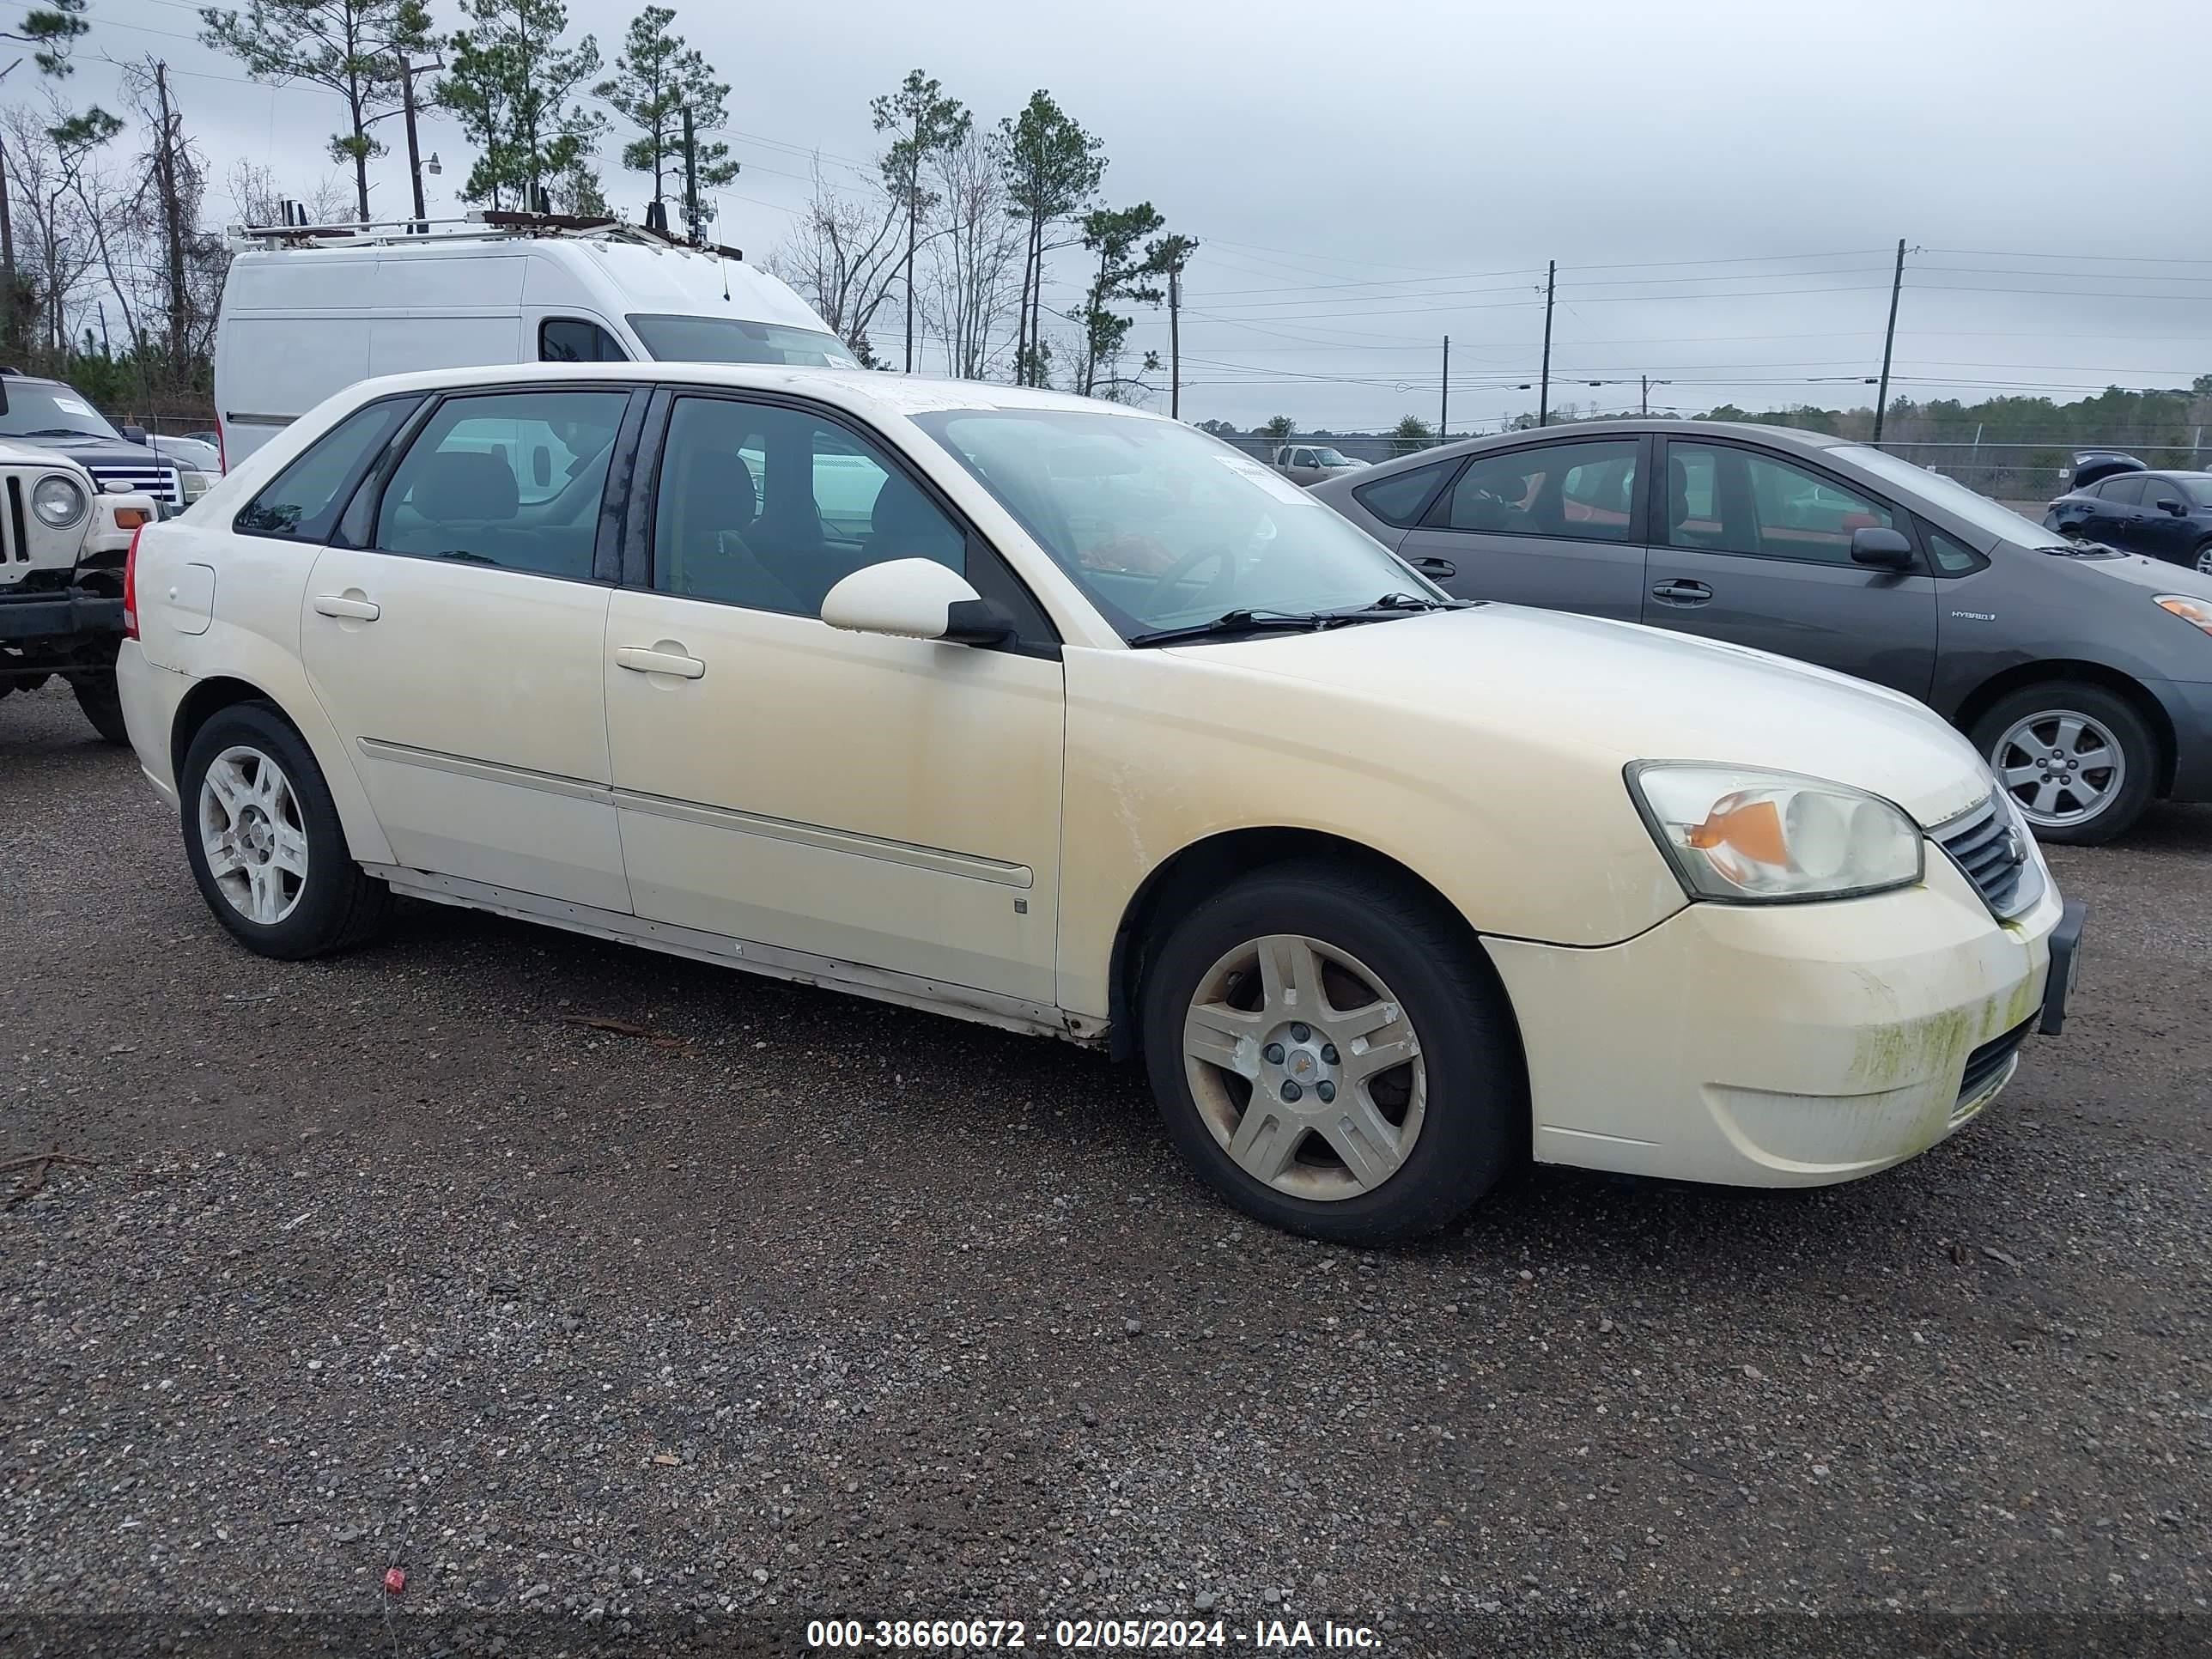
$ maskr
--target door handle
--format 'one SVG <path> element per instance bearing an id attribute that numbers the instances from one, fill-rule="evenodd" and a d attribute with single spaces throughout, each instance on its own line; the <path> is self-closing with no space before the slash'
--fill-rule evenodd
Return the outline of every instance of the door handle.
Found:
<path id="1" fill-rule="evenodd" d="M 1414 568 L 1424 575 L 1448 580 L 1457 575 L 1456 565 L 1450 560 L 1435 556 L 1413 557 L 1410 562 Z"/>
<path id="2" fill-rule="evenodd" d="M 1675 579 L 1655 584 L 1650 590 L 1653 597 L 1665 603 L 1687 606 L 1704 604 L 1712 597 L 1712 589 L 1705 583 L 1687 580 Z"/>
<path id="3" fill-rule="evenodd" d="M 337 595 L 322 595 L 313 598 L 313 607 L 317 613 L 329 617 L 368 622 L 377 620 L 381 614 L 378 604 L 364 599 Z"/>
<path id="4" fill-rule="evenodd" d="M 649 674 L 665 674 L 693 680 L 702 678 L 707 667 L 702 661 L 677 650 L 667 650 L 635 647 L 620 647 L 614 652 L 617 666 L 634 672 Z"/>

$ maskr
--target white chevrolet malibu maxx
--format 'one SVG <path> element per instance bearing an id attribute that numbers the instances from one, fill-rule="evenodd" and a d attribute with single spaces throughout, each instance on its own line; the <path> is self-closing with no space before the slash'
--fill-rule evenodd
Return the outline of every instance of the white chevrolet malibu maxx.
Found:
<path id="1" fill-rule="evenodd" d="M 1772 1187 L 1844 1181 L 1919 1153 L 1977 1114 L 2010 1078 L 2029 1030 L 2057 1029 L 2078 921 L 1984 764 L 1944 721 L 1903 696 L 1756 653 L 1596 620 L 1449 599 L 1341 518 L 1258 463 L 1170 420 L 1044 392 L 778 367 L 617 364 L 429 374 L 362 384 L 304 417 L 134 550 L 120 686 L 145 773 L 179 811 L 186 859 L 214 915 L 250 950 L 300 958 L 362 939 L 396 893 L 489 911 L 1139 1057 L 1175 1139 L 1207 1181 L 1255 1216 L 1325 1238 L 1376 1243 L 1459 1216 L 1519 1159 Z"/>

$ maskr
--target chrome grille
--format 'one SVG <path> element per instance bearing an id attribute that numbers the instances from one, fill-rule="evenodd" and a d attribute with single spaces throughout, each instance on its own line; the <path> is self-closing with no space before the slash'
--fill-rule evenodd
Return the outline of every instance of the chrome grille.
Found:
<path id="1" fill-rule="evenodd" d="M 132 493 L 144 493 L 173 507 L 182 507 L 184 501 L 180 477 L 176 468 L 159 465 L 86 462 L 87 469 L 104 492 L 119 483 Z"/>
<path id="2" fill-rule="evenodd" d="M 2002 918 L 2016 915 L 2032 905 L 2040 895 L 2041 885 L 2025 830 L 2019 827 L 1995 794 L 1966 814 L 1940 826 L 1932 833 L 1938 844 L 1976 889 L 1993 914 Z"/>

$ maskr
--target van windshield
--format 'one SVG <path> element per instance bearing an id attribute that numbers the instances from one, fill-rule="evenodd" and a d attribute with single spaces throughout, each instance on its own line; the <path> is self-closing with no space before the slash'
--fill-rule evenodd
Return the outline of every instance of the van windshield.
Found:
<path id="1" fill-rule="evenodd" d="M 119 441 L 119 434 L 90 404 L 68 386 L 26 380 L 11 375 L 0 383 L 0 435 L 70 437 L 78 435 Z"/>
<path id="2" fill-rule="evenodd" d="M 836 337 L 823 331 L 720 317 L 630 314 L 629 323 L 654 360 L 666 362 L 758 363 L 847 368 L 861 367 L 853 355 Z"/>

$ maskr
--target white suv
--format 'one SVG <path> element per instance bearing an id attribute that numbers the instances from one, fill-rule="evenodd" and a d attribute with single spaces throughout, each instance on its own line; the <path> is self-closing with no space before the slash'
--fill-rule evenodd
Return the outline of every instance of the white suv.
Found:
<path id="1" fill-rule="evenodd" d="M 362 384 L 282 434 L 183 519 L 144 532 L 131 570 L 136 635 L 120 670 L 130 730 L 148 775 L 179 807 L 187 858 L 214 915 L 252 950 L 302 957 L 363 938 L 395 893 L 459 904 L 1141 1057 L 1173 1135 L 1205 1177 L 1255 1215 L 1328 1238 L 1372 1243 L 1431 1229 L 1462 1213 L 1520 1157 L 1730 1183 L 1794 1186 L 1851 1178 L 1922 1152 L 1979 1111 L 2011 1075 L 2027 1032 L 2057 1028 L 2079 919 L 1966 740 L 1908 698 L 1753 653 L 1576 617 L 1455 602 L 1264 465 L 1172 421 L 1049 393 L 855 374 L 689 364 L 429 374 Z"/>

